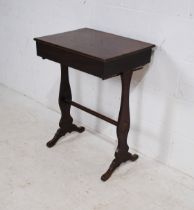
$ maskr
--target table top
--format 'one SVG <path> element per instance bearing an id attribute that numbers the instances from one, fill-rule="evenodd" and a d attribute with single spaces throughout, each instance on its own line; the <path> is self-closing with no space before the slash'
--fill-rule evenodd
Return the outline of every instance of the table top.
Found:
<path id="1" fill-rule="evenodd" d="M 37 51 L 39 54 L 41 56 L 57 62 L 62 63 L 62 56 L 60 60 L 59 58 L 64 52 L 63 58 L 66 57 L 66 61 L 63 59 L 66 63 L 68 59 L 68 65 L 74 67 L 78 66 L 77 69 L 78 69 L 102 78 L 111 77 L 111 75 L 116 74 L 122 72 L 126 69 L 134 68 L 144 64 L 148 63 L 151 55 L 149 50 L 155 46 L 152 44 L 124 37 L 96 30 L 87 28 L 83 28 L 77 30 L 36 38 L 34 39 L 37 43 Z M 136 61 L 136 65 L 130 66 L 126 59 L 130 60 L 131 59 L 139 59 L 133 55 L 140 55 L 145 57 L 148 56 L 147 61 L 141 62 Z M 57 53 L 50 55 L 48 51 L 56 50 L 60 51 L 60 55 L 58 55 L 58 58 L 54 58 Z M 90 73 L 86 66 L 87 65 L 81 66 L 77 64 L 80 63 L 86 62 L 91 68 Z M 101 68 L 102 72 L 99 70 L 91 70 L 97 68 Z M 115 68 L 121 68 L 116 71 Z M 73 60 L 70 59 L 74 56 Z M 107 71 L 109 73 L 106 75 Z M 120 62 L 120 65 L 117 64 Z M 95 68 L 93 65 L 94 62 Z"/>
<path id="2" fill-rule="evenodd" d="M 153 47 L 154 45 L 147 43 L 116 35 L 95 30 L 87 28 L 82 28 L 84 29 L 80 29 L 72 31 L 51 35 L 38 38 L 34 39 L 39 40 L 46 42 L 50 44 L 78 52 L 82 54 L 102 60 L 112 59 L 121 56 L 128 54 L 134 53 L 145 49 Z"/>

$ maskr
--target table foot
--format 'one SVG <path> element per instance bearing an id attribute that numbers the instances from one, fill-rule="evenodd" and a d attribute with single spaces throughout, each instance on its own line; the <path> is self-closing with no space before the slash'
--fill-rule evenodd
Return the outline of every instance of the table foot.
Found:
<path id="1" fill-rule="evenodd" d="M 83 127 L 79 127 L 74 124 L 73 123 L 70 127 L 66 128 L 59 128 L 53 138 L 53 139 L 48 142 L 47 143 L 47 147 L 51 148 L 52 147 L 55 145 L 62 136 L 66 135 L 66 133 L 77 132 L 81 133 L 85 131 L 85 128 Z"/>
<path id="2" fill-rule="evenodd" d="M 121 157 L 117 158 L 117 157 L 113 160 L 108 170 L 101 176 L 101 180 L 103 181 L 106 181 L 110 178 L 112 174 L 116 169 L 117 168 L 124 162 L 128 161 L 128 160 L 132 161 L 136 161 L 138 159 L 138 155 L 136 154 L 132 154 L 128 152 L 126 155 L 121 155 Z"/>

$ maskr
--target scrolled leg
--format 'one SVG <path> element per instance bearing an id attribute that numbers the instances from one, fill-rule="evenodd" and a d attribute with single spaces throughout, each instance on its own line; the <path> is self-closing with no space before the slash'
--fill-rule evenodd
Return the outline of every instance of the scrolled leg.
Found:
<path id="1" fill-rule="evenodd" d="M 132 71 L 127 71 L 129 72 L 126 72 L 121 75 L 122 89 L 121 103 L 118 121 L 117 131 L 118 143 L 117 149 L 115 153 L 115 158 L 112 162 L 108 170 L 102 175 L 101 180 L 104 181 L 108 180 L 111 176 L 115 169 L 119 167 L 121 163 L 128 161 L 128 160 L 133 161 L 134 161 L 138 159 L 138 155 L 134 154 L 134 155 L 128 152 L 129 148 L 127 142 L 127 138 L 130 126 L 130 122 L 129 103 L 129 94 L 130 84 L 132 76 Z"/>
<path id="2" fill-rule="evenodd" d="M 73 119 L 70 114 L 70 110 L 71 106 L 69 102 L 72 100 L 71 89 L 69 82 L 68 67 L 63 65 L 61 65 L 61 79 L 59 95 L 59 100 L 58 98 L 59 105 L 61 112 L 61 118 L 59 123 L 59 127 L 60 127 L 57 131 L 52 140 L 50 140 L 47 144 L 48 147 L 53 147 L 58 141 L 62 136 L 66 135 L 66 133 L 70 133 L 74 131 L 77 132 L 81 133 L 86 129 L 83 127 L 78 127 L 74 124 L 73 123 Z"/>

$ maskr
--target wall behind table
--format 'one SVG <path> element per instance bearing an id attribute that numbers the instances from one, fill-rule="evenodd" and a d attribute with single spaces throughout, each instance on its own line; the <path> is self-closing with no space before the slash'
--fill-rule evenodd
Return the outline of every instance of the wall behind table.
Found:
<path id="1" fill-rule="evenodd" d="M 32 0 L 0 0 L 0 44 L 1 48 L 0 65 L 0 82 L 29 96 L 49 106 L 56 104 L 52 100 L 57 98 L 58 87 L 57 84 L 59 82 L 60 76 L 59 65 L 53 62 L 47 60 L 43 61 L 41 58 L 36 56 L 35 42 L 33 38 L 45 35 L 72 30 L 83 27 L 88 24 L 89 19 L 88 15 L 91 10 L 91 5 L 89 1 L 87 3 L 83 0 L 70 0 L 72 1 L 64 0 Z M 50 91 L 54 94 L 49 98 Z M 56 105 L 55 108 L 59 108 Z"/>
<path id="2" fill-rule="evenodd" d="M 0 41 L 1 47 L 0 66 L 0 82 L 40 102 L 46 106 L 59 111 L 57 101 L 60 76 L 59 65 L 46 60 L 42 60 L 36 56 L 34 37 L 61 32 L 83 27 L 90 27 L 153 43 L 157 45 L 151 64 L 146 66 L 143 71 L 134 72 L 131 91 L 131 130 L 128 141 L 131 147 L 146 155 L 178 169 L 194 177 L 194 59 L 194 0 L 188 0 L 140 0 L 82 0 L 62 1 L 58 0 L 52 1 L 48 0 L 32 1 L 0 0 Z M 121 86 L 119 77 L 108 80 L 104 82 L 97 78 L 71 69 L 70 77 L 74 100 L 105 114 L 110 117 L 117 119 L 119 107 Z M 72 112 L 76 119 L 92 129 L 116 139 L 115 127 L 73 108 Z"/>

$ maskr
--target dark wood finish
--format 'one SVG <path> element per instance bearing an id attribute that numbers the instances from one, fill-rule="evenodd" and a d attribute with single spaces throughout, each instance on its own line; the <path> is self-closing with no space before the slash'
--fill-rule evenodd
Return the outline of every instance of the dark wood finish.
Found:
<path id="1" fill-rule="evenodd" d="M 110 123 L 111 124 L 115 125 L 116 126 L 118 125 L 118 121 L 117 123 L 116 121 L 109 118 L 99 113 L 92 110 L 77 103 L 72 101 L 71 104 L 71 105 L 76 107 L 82 110 L 95 116 L 105 121 Z"/>
<path id="2" fill-rule="evenodd" d="M 43 37 L 35 38 L 37 46 L 37 54 L 42 57 L 74 68 L 99 77 L 103 79 L 106 79 L 119 74 L 125 71 L 139 67 L 149 63 L 151 54 L 151 50 L 154 46 L 154 45 L 147 43 L 123 37 L 112 34 L 94 30 L 92 29 L 85 28 L 77 30 Z"/>
<path id="3" fill-rule="evenodd" d="M 115 153 L 115 157 L 106 173 L 101 177 L 102 181 L 106 181 L 112 174 L 114 171 L 120 164 L 129 160 L 133 161 L 137 160 L 138 156 L 138 155 L 135 154 L 133 155 L 127 151 L 130 149 L 127 143 L 127 138 L 130 126 L 130 122 L 129 103 L 129 94 L 130 84 L 132 76 L 133 71 L 128 71 L 121 74 L 122 88 L 121 102 L 119 115 L 118 119 L 117 134 L 118 140 L 118 144 L 117 149 Z"/>
<path id="4" fill-rule="evenodd" d="M 50 140 L 47 144 L 48 147 L 53 147 L 62 136 L 69 132 L 70 133 L 74 131 L 81 133 L 86 129 L 83 127 L 77 127 L 74 123 L 73 125 L 73 120 L 70 114 L 70 107 L 71 107 L 70 103 L 72 99 L 71 90 L 69 82 L 68 67 L 63 65 L 61 65 L 61 80 L 60 87 L 59 98 L 58 100 L 61 112 L 61 118 L 59 124 L 59 128 L 56 133 L 52 140 Z"/>
<path id="5" fill-rule="evenodd" d="M 101 77 L 103 74 L 103 62 L 99 62 L 98 60 L 90 59 L 90 58 L 80 54 L 76 54 L 72 52 L 68 52 L 61 48 L 50 46 L 45 43 L 37 41 L 36 46 L 37 44 L 37 55 L 42 57 L 43 59 L 45 58 L 62 64 L 82 71 L 93 75 L 99 77 Z"/>
<path id="6" fill-rule="evenodd" d="M 150 62 L 153 44 L 143 42 L 91 29 L 84 28 L 77 30 L 43 37 L 39 38 L 35 38 L 37 49 L 37 55 L 41 56 L 42 58 L 51 60 L 61 64 L 61 80 L 59 98 L 59 104 L 61 112 L 61 118 L 59 124 L 59 128 L 52 140 L 47 143 L 48 148 L 54 146 L 60 138 L 68 132 L 76 131 L 81 133 L 85 130 L 84 127 L 78 127 L 73 124 L 73 120 L 70 114 L 71 105 L 91 114 L 112 124 L 117 126 L 118 147 L 115 153 L 115 157 L 107 171 L 101 178 L 105 182 L 120 164 L 129 160 L 134 161 L 138 159 L 138 155 L 129 153 L 129 147 L 127 143 L 127 138 L 130 126 L 129 99 L 129 94 L 130 84 L 133 72 L 137 70 L 142 69 L 144 65 Z M 121 104 L 119 113 L 118 122 L 107 117 L 99 113 L 85 107 L 73 101 L 72 100 L 71 90 L 69 82 L 68 70 L 68 66 L 72 67 L 79 70 L 104 79 L 119 75 L 121 76 L 122 88 Z"/>

